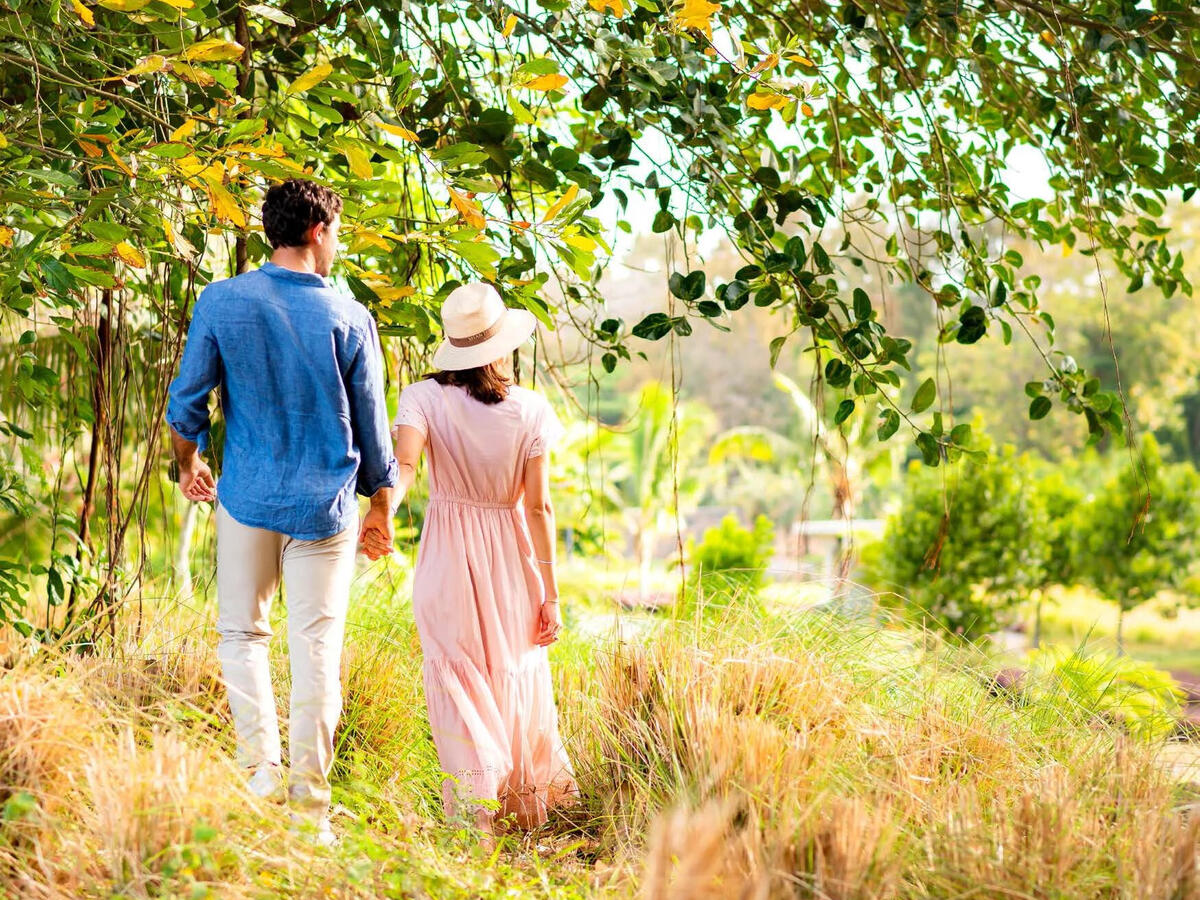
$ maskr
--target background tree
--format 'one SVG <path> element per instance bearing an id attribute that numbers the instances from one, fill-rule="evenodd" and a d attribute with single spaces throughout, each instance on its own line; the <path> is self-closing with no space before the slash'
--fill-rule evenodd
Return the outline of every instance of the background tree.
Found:
<path id="1" fill-rule="evenodd" d="M 1044 513 L 1036 497 L 1027 461 L 1006 448 L 984 461 L 969 457 L 944 473 L 913 464 L 906 479 L 900 508 L 888 521 L 878 566 L 882 584 L 896 594 L 881 599 L 950 635 L 965 639 L 980 638 L 1008 622 L 1011 610 L 1041 584 L 1046 555 Z"/>
<path id="2" fill-rule="evenodd" d="M 1141 442 L 1141 466 L 1127 465 L 1079 510 L 1078 554 L 1087 564 L 1079 568 L 1082 578 L 1118 607 L 1117 644 L 1119 653 L 1124 653 L 1124 621 L 1126 612 L 1169 589 L 1181 585 L 1195 566 L 1197 518 L 1196 501 L 1200 478 L 1190 465 L 1164 465 L 1156 440 L 1148 434 Z"/>

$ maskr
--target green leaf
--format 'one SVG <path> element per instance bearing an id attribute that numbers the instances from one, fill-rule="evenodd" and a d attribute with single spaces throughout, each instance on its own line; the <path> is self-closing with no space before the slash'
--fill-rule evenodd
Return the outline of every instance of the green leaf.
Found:
<path id="1" fill-rule="evenodd" d="M 923 462 L 930 467 L 937 467 L 941 461 L 941 450 L 940 445 L 936 438 L 931 434 L 926 432 L 922 432 L 917 437 L 915 442 L 922 455 Z"/>
<path id="2" fill-rule="evenodd" d="M 669 289 L 674 296 L 685 301 L 692 302 L 697 300 L 703 295 L 706 282 L 705 272 L 701 270 L 696 270 L 685 275 L 677 272 L 672 274 L 669 279 Z"/>
<path id="3" fill-rule="evenodd" d="M 770 361 L 770 366 L 773 370 L 777 363 L 780 354 L 787 340 L 787 336 L 779 336 L 771 340 L 769 347 Z"/>
<path id="4" fill-rule="evenodd" d="M 900 417 L 896 410 L 892 409 L 886 409 L 883 413 L 877 429 L 877 436 L 879 441 L 886 441 L 892 437 L 898 430 L 900 423 Z"/>
<path id="5" fill-rule="evenodd" d="M 871 301 L 866 291 L 861 288 L 856 288 L 853 293 L 853 306 L 856 319 L 861 322 L 870 320 L 872 313 L 872 306 Z"/>
<path id="6" fill-rule="evenodd" d="M 911 404 L 911 408 L 914 413 L 921 413 L 930 407 L 936 399 L 937 393 L 936 383 L 933 378 L 927 378 L 919 387 L 914 396 Z"/>
<path id="7" fill-rule="evenodd" d="M 844 399 L 838 406 L 833 419 L 834 425 L 841 425 L 853 412 L 856 405 L 854 400 L 850 399 Z"/>
<path id="8" fill-rule="evenodd" d="M 959 328 L 956 337 L 958 343 L 966 345 L 977 343 L 987 332 L 987 315 L 982 307 L 972 306 L 965 311 L 960 318 Z"/>
<path id="9" fill-rule="evenodd" d="M 1029 416 L 1031 420 L 1039 420 L 1045 417 L 1050 411 L 1052 407 L 1052 402 L 1048 397 L 1042 396 L 1038 396 L 1031 402 L 1029 410 Z"/>
<path id="10" fill-rule="evenodd" d="M 633 336 L 653 341 L 657 341 L 669 334 L 674 326 L 671 317 L 664 313 L 659 312 L 648 315 L 632 329 Z"/>

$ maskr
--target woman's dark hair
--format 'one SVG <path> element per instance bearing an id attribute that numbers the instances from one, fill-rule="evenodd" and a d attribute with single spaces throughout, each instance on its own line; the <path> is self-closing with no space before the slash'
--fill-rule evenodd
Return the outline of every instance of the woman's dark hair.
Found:
<path id="1" fill-rule="evenodd" d="M 502 362 L 494 362 L 484 366 L 458 371 L 439 371 L 426 376 L 440 384 L 458 386 L 464 388 L 475 399 L 485 404 L 496 404 L 506 399 L 513 380 L 505 373 Z"/>
<path id="2" fill-rule="evenodd" d="M 319 223 L 330 224 L 342 210 L 342 199 L 331 189 L 307 180 L 291 179 L 275 185 L 268 190 L 262 208 L 262 224 L 267 239 L 273 248 L 302 246 L 307 243 L 306 235 L 309 229 Z"/>

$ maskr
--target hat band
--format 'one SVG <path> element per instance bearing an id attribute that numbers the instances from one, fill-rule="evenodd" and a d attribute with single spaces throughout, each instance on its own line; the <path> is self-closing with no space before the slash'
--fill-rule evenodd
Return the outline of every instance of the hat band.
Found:
<path id="1" fill-rule="evenodd" d="M 490 339 L 500 332 L 505 317 L 502 313 L 493 325 L 486 329 L 473 335 L 461 338 L 447 336 L 448 342 L 453 346 L 457 348 L 464 348 L 478 345 Z"/>

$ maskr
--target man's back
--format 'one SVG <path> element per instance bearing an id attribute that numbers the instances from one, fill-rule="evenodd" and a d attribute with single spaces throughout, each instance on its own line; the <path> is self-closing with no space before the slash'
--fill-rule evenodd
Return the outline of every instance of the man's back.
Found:
<path id="1" fill-rule="evenodd" d="M 387 420 L 382 398 L 382 372 L 374 323 L 365 308 L 331 288 L 322 276 L 266 264 L 260 269 L 208 286 L 197 303 L 179 376 L 172 385 L 168 421 L 184 438 L 199 439 L 208 428 L 207 395 L 219 384 L 226 427 L 222 475 L 218 489 L 221 503 L 238 522 L 308 540 L 330 536 L 349 526 L 357 515 L 356 488 L 367 496 L 389 481 L 394 464 L 387 443 Z"/>

